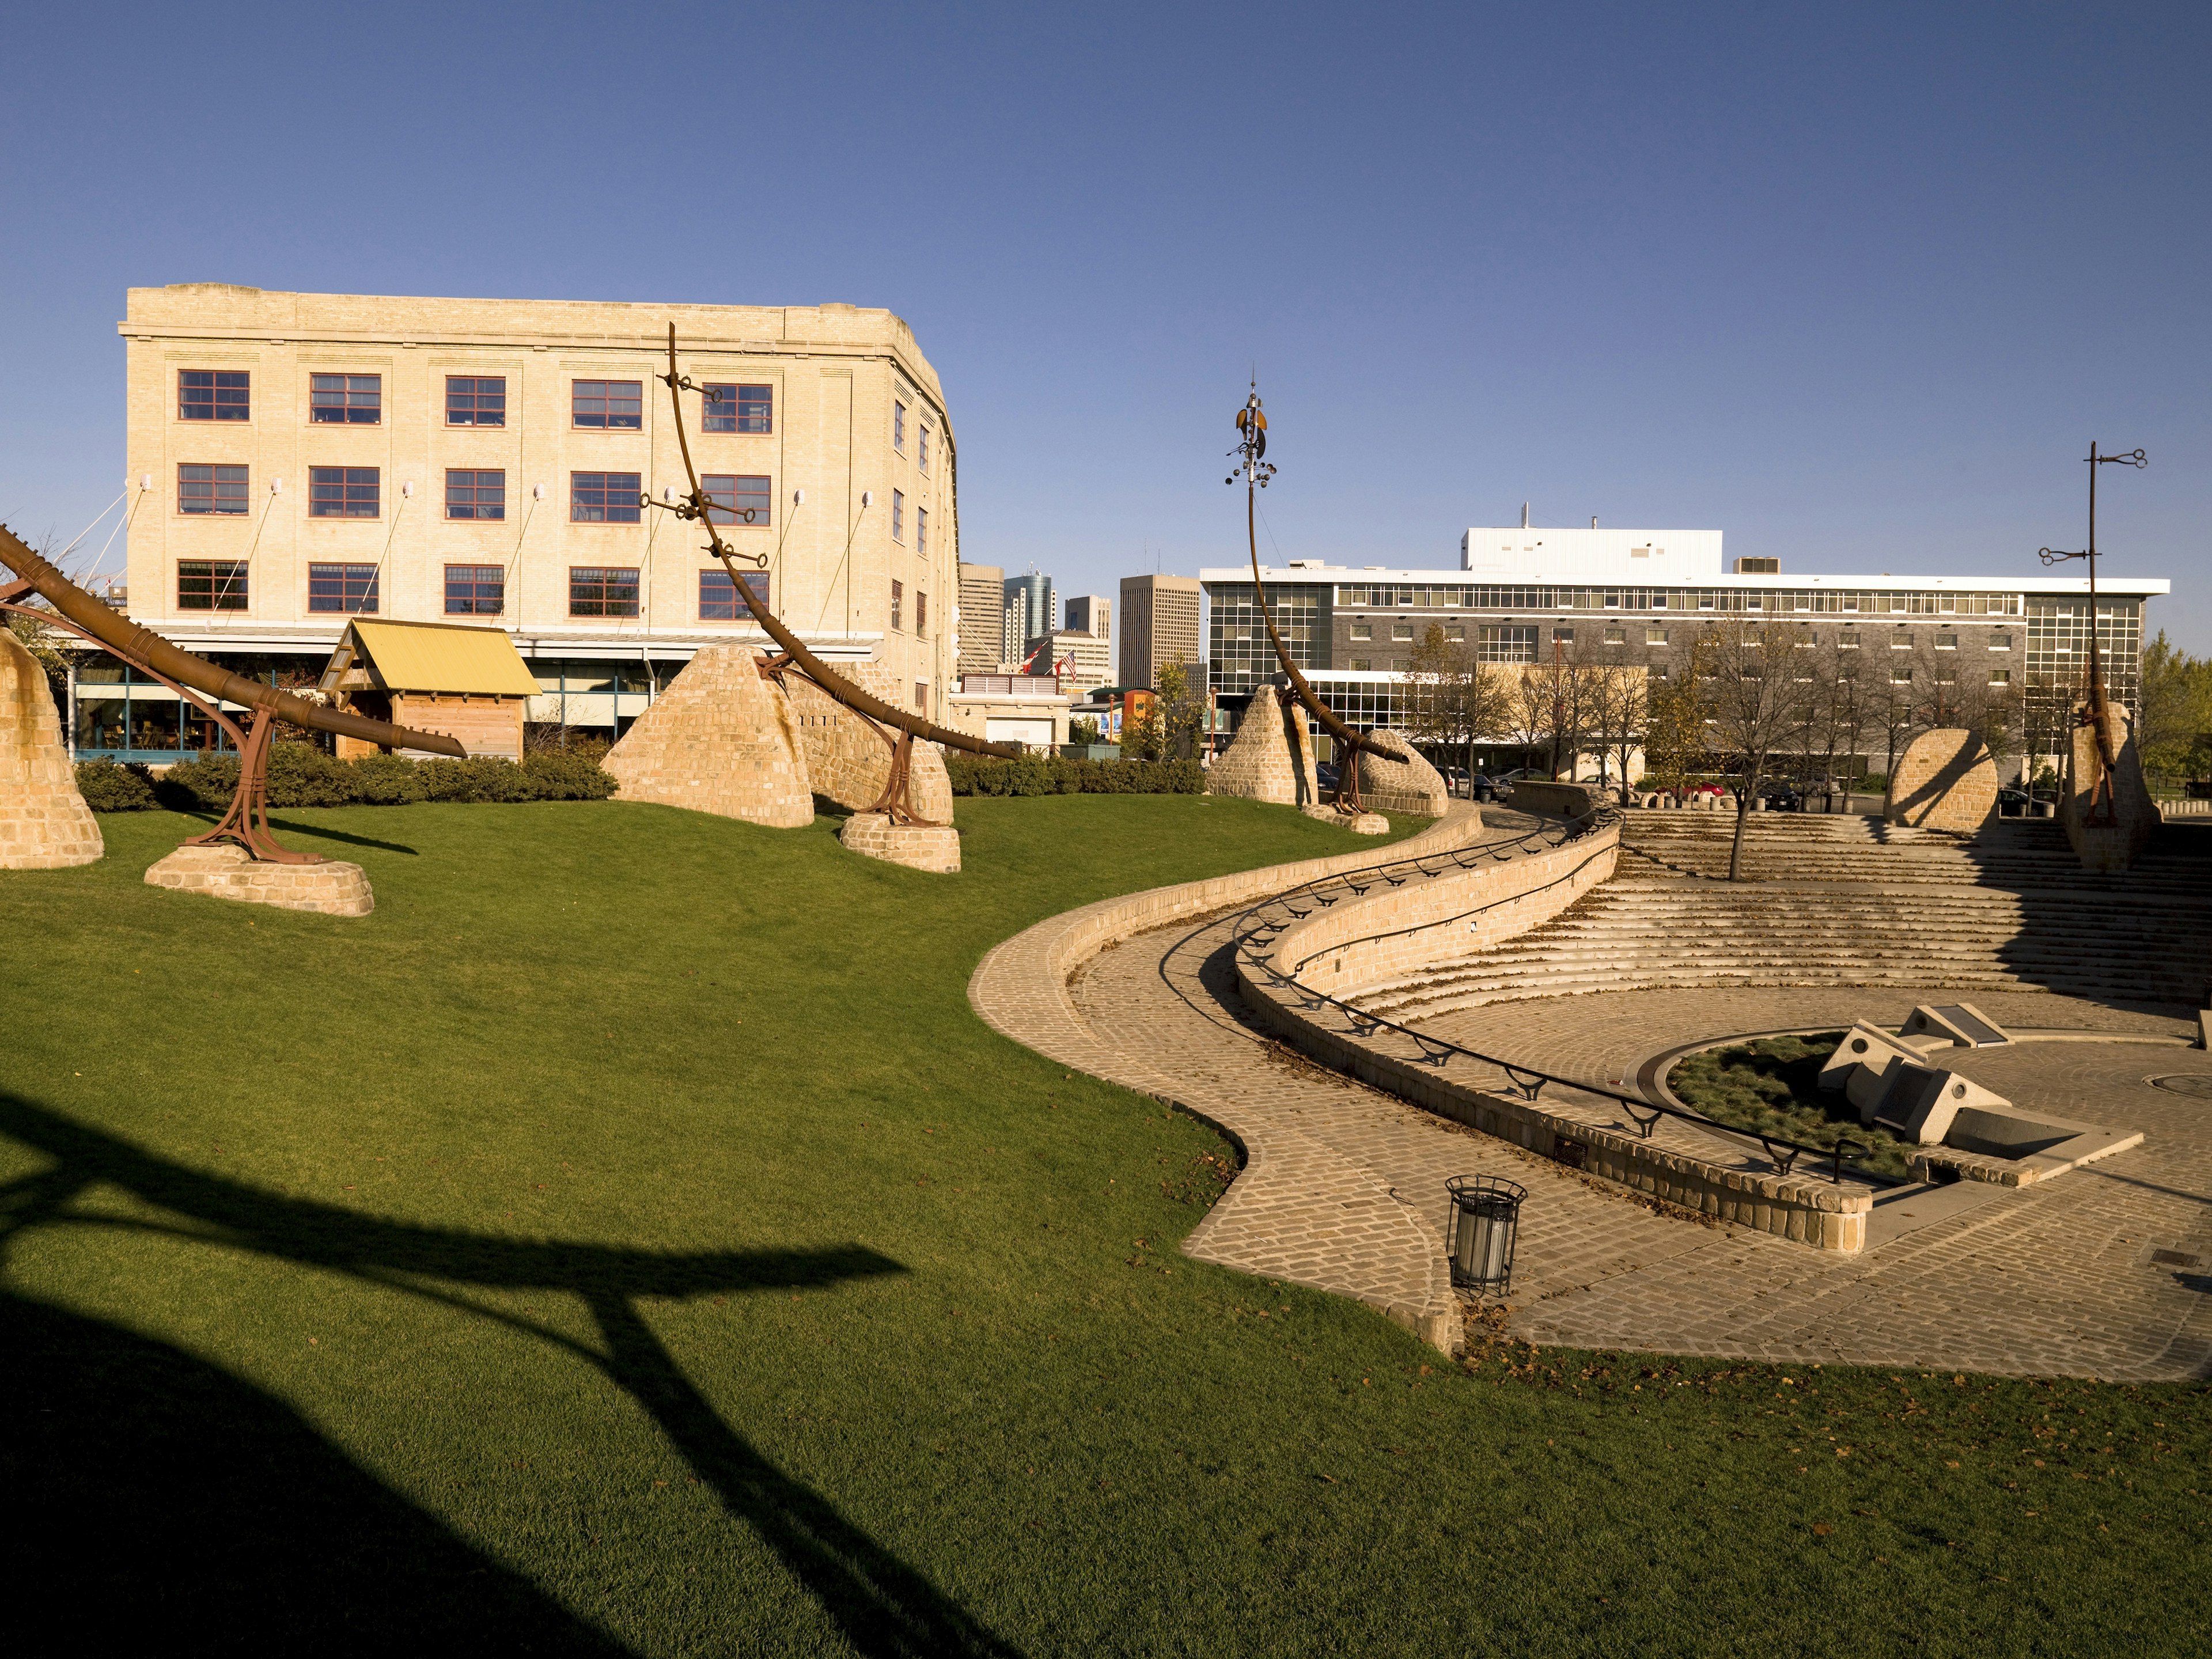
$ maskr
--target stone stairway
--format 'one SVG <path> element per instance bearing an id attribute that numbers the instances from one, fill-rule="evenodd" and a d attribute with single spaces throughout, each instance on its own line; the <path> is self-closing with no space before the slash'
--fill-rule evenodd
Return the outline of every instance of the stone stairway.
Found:
<path id="1" fill-rule="evenodd" d="M 1401 1020 L 1497 1001 L 1620 989 L 1905 985 L 1962 991 L 2042 988 L 2103 1000 L 2203 1006 L 2212 955 L 2212 836 L 2167 830 L 2127 877 L 2083 873 L 2055 823 L 2002 823 L 1981 840 L 1896 828 L 1862 816 L 1760 815 L 1747 824 L 1746 881 L 1725 881 L 1733 815 L 1680 811 L 1631 813 L 1625 823 L 1618 876 L 1544 927 L 1468 962 L 1369 988 L 1358 1001 L 1370 1010 Z"/>

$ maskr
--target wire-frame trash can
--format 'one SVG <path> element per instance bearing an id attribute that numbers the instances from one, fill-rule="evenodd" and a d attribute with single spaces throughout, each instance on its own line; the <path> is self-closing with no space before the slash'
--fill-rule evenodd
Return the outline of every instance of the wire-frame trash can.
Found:
<path id="1" fill-rule="evenodd" d="M 1500 1177 L 1478 1175 L 1451 1177 L 1446 1183 L 1452 1204 L 1449 1249 L 1450 1279 L 1455 1287 L 1503 1296 L 1510 1291 L 1517 1234 L 1518 1212 L 1526 1194 L 1525 1188 Z"/>

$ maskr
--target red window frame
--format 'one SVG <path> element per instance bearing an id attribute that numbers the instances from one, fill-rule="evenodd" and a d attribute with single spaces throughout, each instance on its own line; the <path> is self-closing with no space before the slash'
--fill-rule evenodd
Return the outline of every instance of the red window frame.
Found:
<path id="1" fill-rule="evenodd" d="M 890 581 L 890 627 L 894 629 L 902 629 L 902 621 L 903 583 L 897 580 Z"/>
<path id="2" fill-rule="evenodd" d="M 251 417 L 250 371 L 184 370 L 178 370 L 178 418 L 185 420 L 246 421 Z"/>
<path id="3" fill-rule="evenodd" d="M 894 489 L 892 492 L 891 517 L 891 534 L 895 542 L 903 542 L 904 496 L 902 491 Z"/>
<path id="4" fill-rule="evenodd" d="M 448 520 L 502 521 L 505 516 L 504 469 L 447 469 L 446 472 L 445 515 Z"/>
<path id="5" fill-rule="evenodd" d="M 501 616 L 504 611 L 505 568 L 502 565 L 447 564 L 444 567 L 444 613 L 449 615 L 474 616 Z"/>
<path id="6" fill-rule="evenodd" d="M 738 596 L 736 582 L 726 569 L 717 568 L 699 571 L 698 619 L 702 621 L 750 621 L 752 614 Z M 770 607 L 770 578 L 768 572 L 743 573 L 742 580 L 766 610 Z"/>
<path id="7" fill-rule="evenodd" d="M 927 593 L 918 589 L 915 595 L 915 632 L 918 636 L 926 636 L 927 630 Z"/>
<path id="8" fill-rule="evenodd" d="M 641 521 L 643 509 L 640 503 L 641 474 L 635 472 L 576 472 L 571 474 L 571 523 L 586 524 L 636 525 Z"/>
<path id="9" fill-rule="evenodd" d="M 716 524 L 745 524 L 758 527 L 769 525 L 773 495 L 772 477 L 765 475 L 703 474 L 701 480 L 702 489 L 709 499 L 708 521 Z"/>
<path id="10" fill-rule="evenodd" d="M 249 470 L 247 466 L 210 464 L 179 464 L 178 469 L 178 512 L 191 515 L 238 516 L 248 513 Z"/>
<path id="11" fill-rule="evenodd" d="M 640 615 L 640 569 L 636 567 L 577 566 L 569 568 L 569 616 L 573 617 L 634 618 Z"/>
<path id="12" fill-rule="evenodd" d="M 249 564 L 244 561 L 187 560 L 178 562 L 177 610 L 183 611 L 234 611 L 248 610 L 250 600 Z"/>
<path id="13" fill-rule="evenodd" d="M 702 428 L 705 432 L 766 435 L 773 432 L 774 386 L 736 383 L 709 383 L 702 390 Z"/>
<path id="14" fill-rule="evenodd" d="M 377 615 L 380 608 L 380 568 L 370 562 L 311 562 L 308 567 L 308 611 L 313 614 Z"/>
<path id="15" fill-rule="evenodd" d="M 380 468 L 310 467 L 308 517 L 371 520 L 380 518 Z"/>
<path id="16" fill-rule="evenodd" d="M 310 422 L 363 425 L 381 424 L 382 374 L 310 374 Z"/>
<path id="17" fill-rule="evenodd" d="M 641 430 L 643 398 L 641 380 L 572 380 L 572 427 L 584 429 Z"/>
<path id="18" fill-rule="evenodd" d="M 507 377 L 503 376 L 466 376 L 449 375 L 446 377 L 446 423 L 449 426 L 504 428 L 505 422 Z"/>

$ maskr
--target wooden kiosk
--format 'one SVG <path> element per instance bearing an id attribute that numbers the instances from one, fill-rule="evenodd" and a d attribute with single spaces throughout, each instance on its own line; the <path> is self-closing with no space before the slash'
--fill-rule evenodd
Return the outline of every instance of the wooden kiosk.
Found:
<path id="1" fill-rule="evenodd" d="M 494 628 L 357 618 L 348 626 L 318 684 L 344 709 L 388 722 L 451 734 L 473 756 L 500 756 L 520 761 L 526 708 L 540 688 L 507 633 Z M 340 736 L 336 744 L 340 759 L 380 752 L 369 743 Z"/>

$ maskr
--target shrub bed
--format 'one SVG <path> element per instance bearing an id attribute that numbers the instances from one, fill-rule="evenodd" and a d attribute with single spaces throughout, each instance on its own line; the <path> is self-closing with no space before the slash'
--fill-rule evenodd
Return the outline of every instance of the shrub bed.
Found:
<path id="1" fill-rule="evenodd" d="M 953 794 L 982 796 L 1032 796 L 1085 793 L 1204 793 L 1206 775 L 1196 760 L 1149 762 L 1126 758 L 1102 761 L 1054 756 L 1031 755 L 1012 759 L 981 757 L 954 750 L 945 756 Z"/>
<path id="2" fill-rule="evenodd" d="M 1682 1103 L 1720 1122 L 1739 1129 L 1776 1135 L 1805 1145 L 1830 1149 L 1841 1136 L 1873 1149 L 1862 1161 L 1869 1169 L 1901 1178 L 1907 1174 L 1907 1147 L 1883 1128 L 1863 1125 L 1842 1091 L 1823 1091 L 1817 1083 L 1820 1071 L 1844 1035 L 1838 1031 L 1806 1036 L 1787 1036 L 1694 1053 L 1676 1063 L 1668 1084 Z"/>
<path id="3" fill-rule="evenodd" d="M 307 744 L 285 743 L 272 746 L 269 765 L 269 804 L 272 808 L 410 805 L 425 801 L 471 803 L 606 799 L 618 784 L 600 765 L 605 745 L 532 752 L 519 764 L 500 757 L 416 761 L 380 753 L 344 763 Z M 126 811 L 162 806 L 182 811 L 223 811 L 237 788 L 240 764 L 235 754 L 211 754 L 179 763 L 156 780 L 143 765 L 122 766 L 106 759 L 79 763 L 76 779 L 88 804 L 94 811 Z"/>

